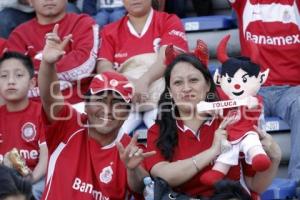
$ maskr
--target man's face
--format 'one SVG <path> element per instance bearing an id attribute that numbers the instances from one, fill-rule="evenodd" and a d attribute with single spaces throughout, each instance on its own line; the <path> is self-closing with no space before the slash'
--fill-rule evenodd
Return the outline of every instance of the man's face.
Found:
<path id="1" fill-rule="evenodd" d="M 221 78 L 220 86 L 227 96 L 231 99 L 239 99 L 244 98 L 250 96 L 255 96 L 260 88 L 261 86 L 260 78 L 255 76 L 250 77 L 248 73 L 241 69 L 239 69 L 234 75 L 233 77 L 228 76 L 228 74 L 227 74 Z"/>
<path id="2" fill-rule="evenodd" d="M 127 103 L 125 103 L 123 99 L 117 94 L 110 91 L 106 91 L 98 95 L 93 95 L 90 97 L 90 101 L 86 103 L 86 112 L 88 116 L 88 119 L 90 130 L 97 132 L 99 134 L 106 134 L 117 133 L 125 120 L 127 119 L 130 110 Z"/>
<path id="3" fill-rule="evenodd" d="M 67 0 L 30 0 L 30 3 L 35 10 L 38 17 L 40 17 L 38 16 L 50 18 L 48 17 L 54 17 L 54 18 L 61 15 L 65 13 L 65 9 L 67 4 Z"/>

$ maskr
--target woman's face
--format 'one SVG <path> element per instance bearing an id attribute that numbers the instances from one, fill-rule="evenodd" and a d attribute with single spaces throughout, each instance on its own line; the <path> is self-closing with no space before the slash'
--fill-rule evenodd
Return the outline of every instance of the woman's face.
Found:
<path id="1" fill-rule="evenodd" d="M 197 104 L 201 101 L 205 100 L 207 93 L 210 88 L 210 84 L 206 82 L 202 73 L 192 65 L 186 62 L 178 62 L 174 67 L 171 73 L 170 78 L 170 93 L 180 113 L 189 113 L 194 112 Z"/>
<path id="2" fill-rule="evenodd" d="M 135 17 L 139 17 L 147 15 L 151 9 L 152 3 L 152 1 L 150 0 L 123 0 L 124 6 L 126 9 L 129 15 L 131 15 Z"/>

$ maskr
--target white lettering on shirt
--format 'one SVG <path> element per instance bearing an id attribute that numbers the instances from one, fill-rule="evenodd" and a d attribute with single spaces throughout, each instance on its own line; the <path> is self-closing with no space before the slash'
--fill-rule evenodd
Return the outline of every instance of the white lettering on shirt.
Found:
<path id="1" fill-rule="evenodd" d="M 80 178 L 76 177 L 73 183 L 72 187 L 73 189 L 78 191 L 84 193 L 92 194 L 93 198 L 93 199 L 98 200 L 109 200 L 110 198 L 103 195 L 101 191 L 98 191 L 93 189 L 93 185 L 89 183 L 83 182 Z"/>
<path id="2" fill-rule="evenodd" d="M 38 159 L 38 155 L 39 155 L 37 150 L 31 150 L 31 151 L 24 149 L 20 149 L 20 151 L 19 151 L 21 156 L 25 159 L 27 160 L 28 159 Z"/>
<path id="3" fill-rule="evenodd" d="M 186 41 L 187 41 L 187 40 L 186 36 L 184 32 L 175 30 L 171 30 L 169 33 L 169 35 L 173 36 L 177 36 L 181 38 Z"/>
<path id="4" fill-rule="evenodd" d="M 299 38 L 300 34 L 297 34 L 285 36 L 276 36 L 274 37 L 266 35 L 259 35 L 253 34 L 247 31 L 246 34 L 246 40 L 251 41 L 252 41 L 257 44 L 264 44 L 277 46 L 290 45 L 296 44 L 300 44 L 300 40 Z"/>

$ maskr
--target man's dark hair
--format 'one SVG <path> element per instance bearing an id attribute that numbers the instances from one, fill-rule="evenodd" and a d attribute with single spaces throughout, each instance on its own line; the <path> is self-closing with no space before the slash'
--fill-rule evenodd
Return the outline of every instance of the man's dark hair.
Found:
<path id="1" fill-rule="evenodd" d="M 4 61 L 5 61 L 9 59 L 16 59 L 20 61 L 29 73 L 31 79 L 34 75 L 34 68 L 33 63 L 30 57 L 20 53 L 11 51 L 8 51 L 7 53 L 6 51 L 0 59 L 0 68 Z"/>
<path id="2" fill-rule="evenodd" d="M 0 200 L 2 200 L 8 197 L 13 196 L 20 195 L 24 195 L 26 198 L 28 200 L 32 197 L 32 187 L 31 183 L 18 175 L 16 171 L 3 165 L 0 165 Z"/>

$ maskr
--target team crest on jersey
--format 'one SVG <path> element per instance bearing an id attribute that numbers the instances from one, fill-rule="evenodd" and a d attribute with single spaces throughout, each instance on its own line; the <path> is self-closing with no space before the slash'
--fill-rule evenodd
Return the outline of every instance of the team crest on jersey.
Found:
<path id="1" fill-rule="evenodd" d="M 22 127 L 21 131 L 21 135 L 23 139 L 27 142 L 30 142 L 34 140 L 36 136 L 36 128 L 34 124 L 30 122 L 26 122 Z"/>
<path id="2" fill-rule="evenodd" d="M 111 166 L 108 166 L 104 168 L 103 169 L 99 176 L 101 182 L 105 183 L 105 184 L 109 183 L 112 179 L 113 174 L 113 170 L 112 170 Z"/>

